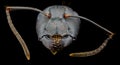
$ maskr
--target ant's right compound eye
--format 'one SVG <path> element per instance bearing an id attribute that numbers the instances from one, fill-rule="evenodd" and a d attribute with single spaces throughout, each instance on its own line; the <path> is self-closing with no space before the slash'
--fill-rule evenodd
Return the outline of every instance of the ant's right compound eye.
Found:
<path id="1" fill-rule="evenodd" d="M 46 16 L 50 19 L 51 18 L 51 14 L 50 13 L 46 13 Z"/>

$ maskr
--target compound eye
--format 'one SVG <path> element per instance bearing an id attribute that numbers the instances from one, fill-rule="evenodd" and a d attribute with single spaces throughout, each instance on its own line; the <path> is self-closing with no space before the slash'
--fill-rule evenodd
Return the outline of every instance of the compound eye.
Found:
<path id="1" fill-rule="evenodd" d="M 67 18 L 70 17 L 70 14 L 66 14 L 66 12 L 63 16 L 65 17 L 63 18 Z"/>
<path id="2" fill-rule="evenodd" d="M 50 19 L 51 18 L 51 14 L 50 13 L 46 13 L 46 16 Z"/>

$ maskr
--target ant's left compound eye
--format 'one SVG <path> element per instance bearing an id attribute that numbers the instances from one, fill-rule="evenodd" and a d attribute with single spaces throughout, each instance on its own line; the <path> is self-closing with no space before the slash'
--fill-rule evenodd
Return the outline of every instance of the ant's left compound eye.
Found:
<path id="1" fill-rule="evenodd" d="M 63 15 L 65 19 L 66 18 L 70 17 L 70 14 L 65 14 Z"/>

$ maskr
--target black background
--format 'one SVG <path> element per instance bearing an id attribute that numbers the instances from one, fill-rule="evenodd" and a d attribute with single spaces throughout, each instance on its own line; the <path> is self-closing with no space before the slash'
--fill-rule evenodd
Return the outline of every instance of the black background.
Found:
<path id="1" fill-rule="evenodd" d="M 118 16 L 117 10 L 118 12 L 118 6 L 116 1 L 101 1 L 103 0 L 97 1 L 91 1 L 93 0 L 87 1 L 81 1 L 70 0 L 66 1 L 64 0 L 64 5 L 71 7 L 74 10 L 80 15 L 88 18 L 92 20 L 106 28 L 113 32 L 117 33 L 116 34 L 113 38 L 113 39 L 109 41 L 108 45 L 98 54 L 93 56 L 81 58 L 69 57 L 69 53 L 73 52 L 86 51 L 92 50 L 98 47 L 103 41 L 107 36 L 107 33 L 99 28 L 86 21 L 82 20 L 81 22 L 79 34 L 77 40 L 72 42 L 72 44 L 65 48 L 54 56 L 55 55 L 52 55 L 50 51 L 44 47 L 40 41 L 38 41 L 36 32 L 35 28 L 36 20 L 38 13 L 39 12 L 29 11 L 17 11 L 11 12 L 12 19 L 15 26 L 25 41 L 28 47 L 31 54 L 31 59 L 29 62 L 24 55 L 22 48 L 19 43 L 15 36 L 13 34 L 8 25 L 5 12 L 5 6 L 25 6 L 34 7 L 42 10 L 49 6 L 54 5 L 62 5 L 63 0 L 31 0 L 8 0 L 10 1 L 4 0 L 0 0 L 0 61 L 1 65 L 11 64 L 14 65 L 43 65 L 47 64 L 52 65 L 80 65 L 84 64 L 95 65 L 102 64 L 100 65 L 107 64 L 115 65 L 118 63 L 117 59 L 119 59 L 119 53 L 117 41 L 119 39 L 118 36 L 118 32 L 119 28 L 117 24 L 119 23 L 119 20 L 117 20 L 117 14 Z"/>

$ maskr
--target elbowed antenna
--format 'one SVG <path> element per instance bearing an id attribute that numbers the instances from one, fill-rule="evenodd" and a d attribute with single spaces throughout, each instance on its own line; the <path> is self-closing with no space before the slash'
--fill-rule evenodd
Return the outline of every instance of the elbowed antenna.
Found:
<path id="1" fill-rule="evenodd" d="M 39 12 L 45 15 L 47 15 L 41 10 L 36 8 L 30 7 L 17 6 L 8 6 L 7 5 L 6 10 L 31 10 Z"/>
<path id="2" fill-rule="evenodd" d="M 108 39 L 107 37 L 104 41 L 98 48 L 91 51 L 82 52 L 74 53 L 70 53 L 69 56 L 74 57 L 85 57 L 94 55 L 98 53 L 104 49 L 104 48 L 107 44 L 110 39 L 112 39 L 112 38 L 114 34 L 114 33 L 105 28 L 91 20 L 85 17 L 81 16 L 69 16 L 71 17 L 75 17 L 83 19 L 88 21 L 96 26 L 109 33 Z"/>
<path id="3" fill-rule="evenodd" d="M 107 32 L 111 34 L 111 35 L 115 34 L 102 26 L 89 19 L 85 17 L 81 16 L 69 16 L 71 17 L 75 17 L 80 18 L 86 20 L 91 23 L 102 29 Z"/>
<path id="4" fill-rule="evenodd" d="M 29 59 L 30 61 L 30 53 L 27 46 L 25 42 L 21 36 L 18 32 L 13 23 L 12 22 L 11 16 L 10 15 L 10 11 L 15 10 L 31 10 L 39 12 L 45 15 L 46 15 L 44 12 L 36 8 L 28 7 L 14 6 L 7 6 L 6 9 L 6 14 L 8 22 L 9 25 L 11 30 L 12 30 L 13 34 L 15 35 L 23 49 L 25 55 L 28 61 Z"/>

